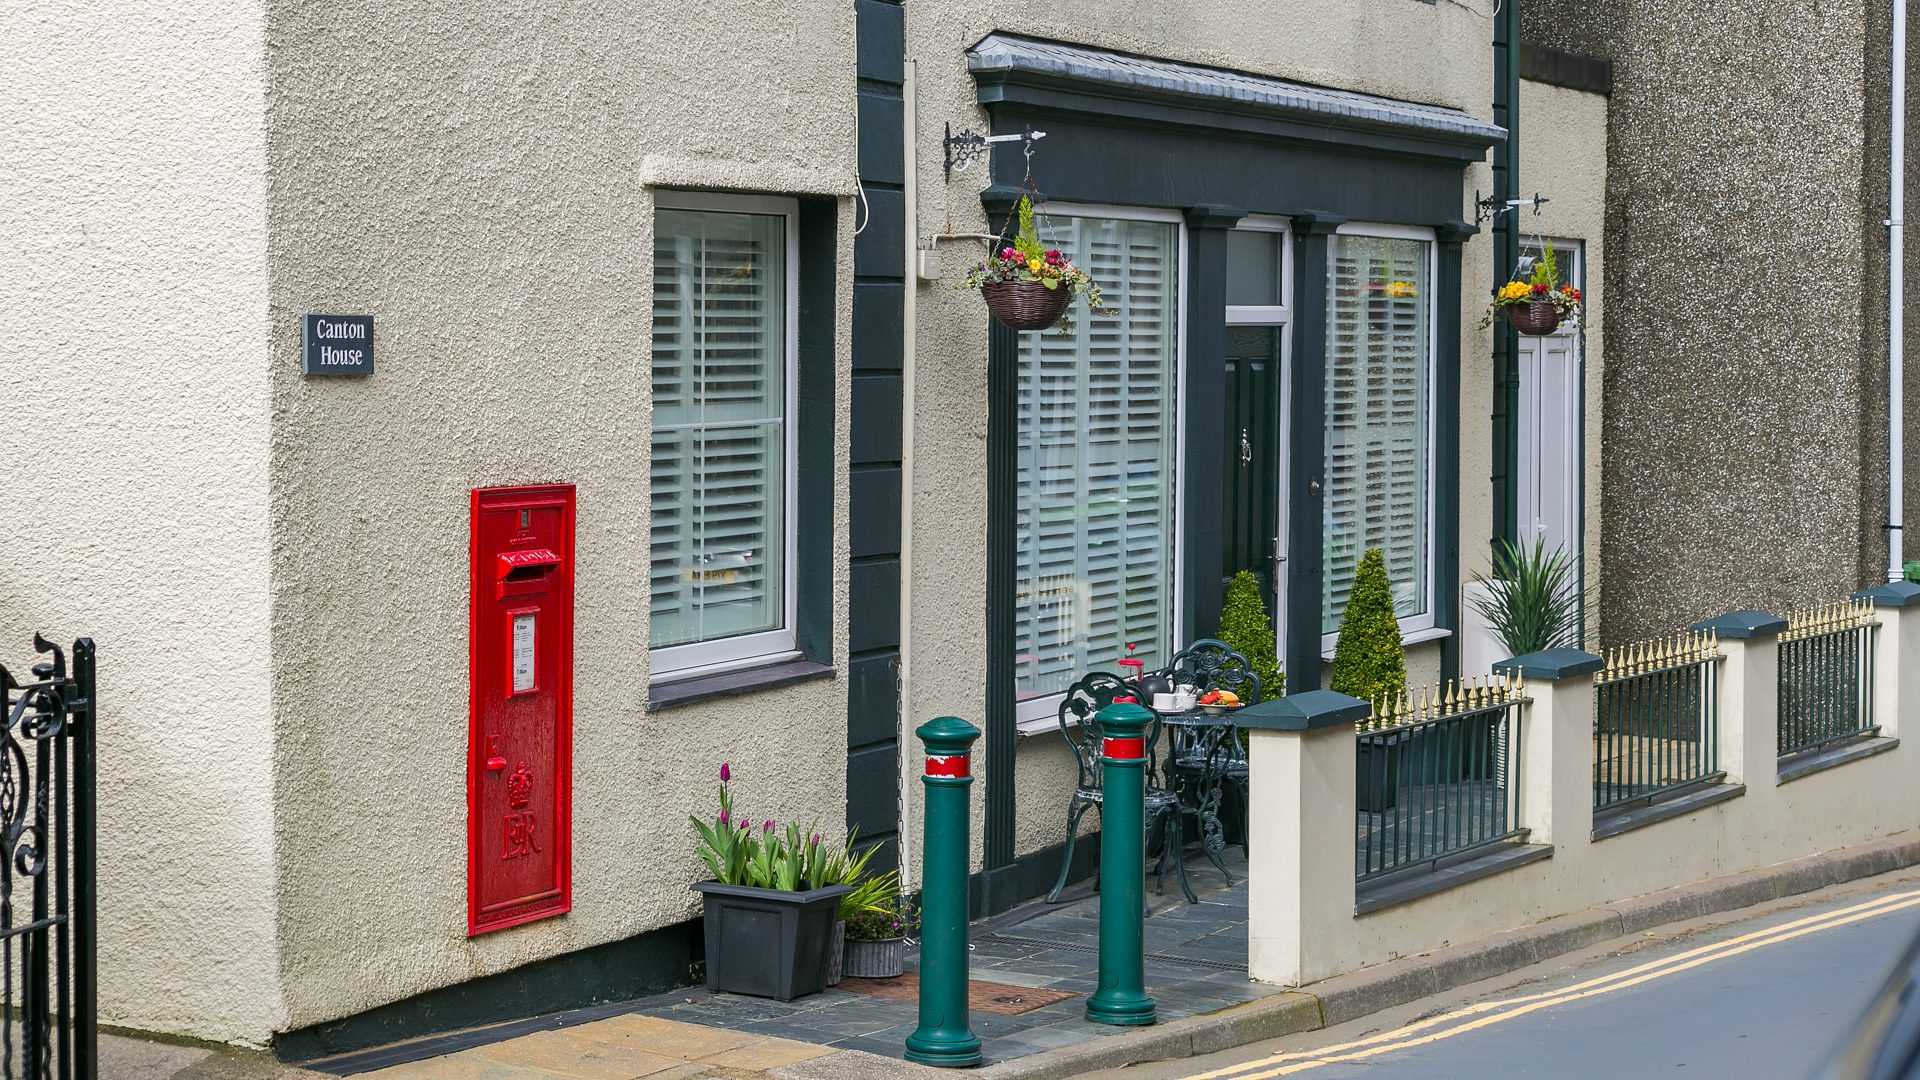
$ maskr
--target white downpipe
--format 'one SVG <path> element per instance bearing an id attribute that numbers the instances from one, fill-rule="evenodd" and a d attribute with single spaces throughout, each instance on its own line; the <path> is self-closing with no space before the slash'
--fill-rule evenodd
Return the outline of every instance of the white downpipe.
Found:
<path id="1" fill-rule="evenodd" d="M 918 785 L 919 770 L 912 767 L 920 759 L 915 750 L 911 689 L 913 566 L 914 453 L 916 306 L 918 287 L 917 167 L 916 137 L 917 60 L 908 58 L 904 70 L 903 99 L 903 216 L 905 220 L 902 363 L 902 420 L 900 592 L 900 639 L 898 667 L 899 765 L 900 772 L 897 850 L 901 887 L 904 892 L 915 884 L 913 793 Z"/>
<path id="2" fill-rule="evenodd" d="M 1903 341 L 1904 335 L 1904 169 L 1906 54 L 1906 0 L 1893 0 L 1890 154 L 1889 251 L 1889 444 L 1888 581 L 1902 580 L 1904 496 L 1904 410 L 1903 393 L 1904 371 Z"/>

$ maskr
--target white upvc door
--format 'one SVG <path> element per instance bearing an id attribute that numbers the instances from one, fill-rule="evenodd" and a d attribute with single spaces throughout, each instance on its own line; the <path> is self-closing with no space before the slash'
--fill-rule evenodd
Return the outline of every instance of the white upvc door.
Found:
<path id="1" fill-rule="evenodd" d="M 1577 324 L 1567 321 L 1551 336 L 1520 335 L 1518 357 L 1520 387 L 1517 521 L 1518 541 L 1529 547 L 1537 540 L 1567 551 L 1581 570 L 1583 483 L 1581 447 L 1584 429 L 1584 364 Z M 1561 241 L 1555 243 L 1565 279 L 1584 289 L 1579 245 Z"/>

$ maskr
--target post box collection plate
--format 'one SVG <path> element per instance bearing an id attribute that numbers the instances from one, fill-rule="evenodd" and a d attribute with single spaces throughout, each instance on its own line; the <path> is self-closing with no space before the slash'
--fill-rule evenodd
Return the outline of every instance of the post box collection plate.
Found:
<path id="1" fill-rule="evenodd" d="M 571 909 L 570 828 L 573 565 L 575 490 L 570 484 L 474 490 L 471 502 L 470 717 L 468 760 L 468 934 L 477 935 L 556 915 Z"/>

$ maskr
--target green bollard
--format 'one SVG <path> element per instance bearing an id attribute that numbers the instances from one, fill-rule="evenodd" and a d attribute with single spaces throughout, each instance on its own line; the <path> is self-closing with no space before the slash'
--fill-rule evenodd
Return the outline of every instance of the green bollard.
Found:
<path id="1" fill-rule="evenodd" d="M 1095 717 L 1102 733 L 1103 792 L 1099 879 L 1099 987 L 1088 1000 L 1085 1015 L 1089 1021 L 1113 1025 L 1149 1025 L 1156 1022 L 1155 1003 L 1144 987 L 1144 847 L 1143 842 L 1145 730 L 1153 721 L 1153 713 L 1136 704 L 1118 703 L 1101 710 Z"/>
<path id="2" fill-rule="evenodd" d="M 923 846 L 919 1005 L 919 1026 L 905 1041 L 907 1060 L 929 1066 L 960 1067 L 978 1065 L 982 1059 L 980 1039 L 970 1031 L 968 996 L 969 964 L 967 937 L 968 906 L 970 747 L 981 733 L 977 727 L 955 717 L 939 717 L 915 730 L 926 747 L 924 782 L 926 792 Z"/>

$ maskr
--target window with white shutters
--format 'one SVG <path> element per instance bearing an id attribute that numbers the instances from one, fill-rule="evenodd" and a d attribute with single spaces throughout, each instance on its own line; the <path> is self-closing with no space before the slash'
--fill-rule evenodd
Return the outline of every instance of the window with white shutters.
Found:
<path id="1" fill-rule="evenodd" d="M 652 362 L 651 667 L 656 675 L 790 652 L 794 641 L 789 599 L 791 507 L 789 401 L 794 359 L 791 307 L 790 213 L 784 200 L 684 196 L 684 204 L 663 193 L 655 227 Z"/>
<path id="2" fill-rule="evenodd" d="M 1370 547 L 1382 549 L 1403 630 L 1430 625 L 1432 368 L 1432 241 L 1401 235 L 1372 235 L 1344 231 L 1330 242 L 1326 363 L 1323 633 L 1337 633 L 1358 561 Z"/>
<path id="3" fill-rule="evenodd" d="M 1117 317 L 1098 318 L 1076 303 L 1069 334 L 1054 330 L 1021 334 L 1019 359 L 1016 632 L 1016 693 L 1035 707 L 1022 709 L 1021 720 L 1053 715 L 1039 706 L 1090 670 L 1113 670 L 1131 642 L 1150 669 L 1170 659 L 1173 606 L 1178 354 L 1178 225 L 1169 222 L 1054 216 L 1044 238 L 1093 275 Z"/>

